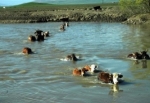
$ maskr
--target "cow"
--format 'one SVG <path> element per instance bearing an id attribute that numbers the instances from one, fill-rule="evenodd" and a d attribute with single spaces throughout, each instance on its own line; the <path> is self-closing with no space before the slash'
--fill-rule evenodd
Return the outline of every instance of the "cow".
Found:
<path id="1" fill-rule="evenodd" d="M 150 57 L 147 53 L 147 51 L 141 51 L 140 53 L 142 57 L 142 59 L 150 59 Z"/>
<path id="2" fill-rule="evenodd" d="M 127 55 L 127 58 L 135 59 L 139 60 L 137 59 L 150 59 L 149 54 L 148 56 L 147 51 L 141 51 L 139 52 L 135 52 Z"/>
<path id="3" fill-rule="evenodd" d="M 33 42 L 36 41 L 36 37 L 32 35 L 31 34 L 28 38 L 28 40 Z"/>
<path id="4" fill-rule="evenodd" d="M 90 65 L 87 65 L 83 67 L 88 71 L 92 73 L 98 72 L 97 67 L 98 69 L 98 66 L 94 64 Z"/>
<path id="5" fill-rule="evenodd" d="M 33 53 L 32 49 L 28 47 L 24 47 L 22 50 L 22 53 L 27 54 L 32 54 Z"/>
<path id="6" fill-rule="evenodd" d="M 43 32 L 44 37 L 49 37 L 49 31 L 45 31 L 47 32 Z"/>
<path id="7" fill-rule="evenodd" d="M 118 84 L 119 83 L 119 79 L 123 77 L 123 75 L 119 73 L 113 73 L 111 74 L 107 72 L 100 72 L 98 75 L 98 80 L 102 81 L 103 83 L 107 83 Z"/>
<path id="8" fill-rule="evenodd" d="M 36 40 L 39 41 L 44 41 L 44 37 L 43 32 L 42 30 L 37 30 L 33 33 L 36 35 Z"/>
<path id="9" fill-rule="evenodd" d="M 61 18 L 60 20 L 64 23 L 67 28 L 69 25 L 69 18 Z"/>
<path id="10" fill-rule="evenodd" d="M 60 20 L 63 22 L 69 22 L 69 18 L 61 18 Z"/>
<path id="11" fill-rule="evenodd" d="M 84 68 L 80 69 L 76 68 L 72 70 L 74 71 L 71 73 L 75 76 L 86 76 L 86 71 L 88 71 Z"/>
<path id="12" fill-rule="evenodd" d="M 96 6 L 92 8 L 96 11 L 98 10 L 102 10 L 102 8 L 100 6 Z"/>
<path id="13" fill-rule="evenodd" d="M 141 54 L 137 52 L 133 52 L 133 53 L 127 55 L 127 58 L 136 59 L 142 59 L 142 58 Z"/>
<path id="14" fill-rule="evenodd" d="M 60 59 L 60 60 L 65 61 L 78 61 L 80 59 L 73 53 L 69 55 L 67 55 L 64 59 Z"/>

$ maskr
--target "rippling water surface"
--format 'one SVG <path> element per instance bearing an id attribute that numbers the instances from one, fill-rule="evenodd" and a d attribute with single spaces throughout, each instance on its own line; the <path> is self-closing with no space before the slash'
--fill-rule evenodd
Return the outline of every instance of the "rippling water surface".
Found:
<path id="1" fill-rule="evenodd" d="M 142 61 L 138 64 L 134 64 L 134 61 L 126 59 L 126 55 L 132 52 L 137 51 L 149 49 L 150 45 L 150 34 L 149 27 L 137 26 L 131 26 L 123 24 L 117 23 L 86 22 L 70 22 L 70 26 L 66 28 L 66 32 L 59 31 L 60 22 L 53 22 L 49 23 L 21 24 L 0 24 L 0 92 L 0 103 L 99 103 L 142 103 L 148 103 L 149 99 L 150 91 L 150 64 L 148 60 L 146 69 L 142 67 Z M 98 65 L 100 67 L 98 69 L 110 72 L 121 72 L 124 76 L 124 82 L 121 84 L 119 86 L 120 91 L 116 92 L 111 92 L 111 85 L 101 84 L 97 79 L 97 74 L 87 77 L 77 77 L 72 75 L 72 70 L 77 67 L 82 67 L 88 64 L 93 64 L 93 63 Z M 47 38 L 44 42 L 30 42 L 26 39 L 29 35 L 33 34 L 36 29 L 40 29 L 44 31 L 50 31 L 51 36 Z M 60 59 L 71 53 L 74 53 L 82 57 L 82 60 L 74 63 L 70 62 L 60 61 Z M 22 48 L 27 46 L 31 48 L 36 53 L 32 55 L 23 55 L 21 52 Z"/>

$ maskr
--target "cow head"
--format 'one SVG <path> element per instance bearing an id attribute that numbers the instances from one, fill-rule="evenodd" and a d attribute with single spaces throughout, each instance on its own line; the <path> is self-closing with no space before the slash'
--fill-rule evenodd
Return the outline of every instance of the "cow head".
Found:
<path id="1" fill-rule="evenodd" d="M 77 61 L 77 59 L 74 53 L 72 55 L 71 53 L 72 61 Z"/>
<path id="2" fill-rule="evenodd" d="M 35 34 L 37 42 L 38 41 L 44 41 L 44 35 L 42 30 L 36 30 L 34 34 Z"/>
<path id="3" fill-rule="evenodd" d="M 112 75 L 112 79 L 114 84 L 118 84 L 119 77 L 120 78 L 124 77 L 123 76 L 122 74 L 118 73 L 113 73 Z"/>
<path id="4" fill-rule="evenodd" d="M 94 72 L 96 69 L 97 71 L 98 66 L 94 64 L 93 64 L 90 66 L 91 70 L 89 71 Z"/>
<path id="5" fill-rule="evenodd" d="M 37 30 L 33 33 L 37 36 L 40 35 L 42 35 L 43 31 L 41 30 Z"/>
<path id="6" fill-rule="evenodd" d="M 25 47 L 22 49 L 22 53 L 27 54 L 32 54 L 33 53 L 31 48 Z"/>
<path id="7" fill-rule="evenodd" d="M 36 37 L 32 35 L 31 34 L 28 38 L 29 41 L 36 41 Z"/>
<path id="8" fill-rule="evenodd" d="M 140 53 L 142 57 L 142 59 L 150 59 L 149 55 L 147 54 L 147 50 L 145 51 L 141 51 Z"/>

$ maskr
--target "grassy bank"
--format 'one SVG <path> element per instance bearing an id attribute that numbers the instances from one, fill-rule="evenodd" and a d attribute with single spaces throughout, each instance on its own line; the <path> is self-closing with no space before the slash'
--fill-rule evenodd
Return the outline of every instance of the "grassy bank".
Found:
<path id="1" fill-rule="evenodd" d="M 0 11 L 1 13 L 0 18 L 0 22 L 6 23 L 8 22 L 12 23 L 15 22 L 19 23 L 21 22 L 26 23 L 41 22 L 60 21 L 60 18 L 67 17 L 69 17 L 70 21 L 119 21 L 124 19 L 122 15 L 117 11 L 119 9 L 113 9 L 118 5 L 117 3 L 103 4 L 84 4 L 66 5 L 58 5 L 42 3 L 38 3 L 30 2 L 32 3 L 28 3 L 20 5 L 10 7 L 6 7 L 6 9 L 1 9 Z M 100 5 L 102 9 L 102 10 L 95 11 L 93 8 L 94 6 L 98 6 Z"/>
<path id="2" fill-rule="evenodd" d="M 57 5 L 53 4 L 41 3 L 29 2 L 31 3 L 27 3 L 19 5 L 3 8 L 1 6 L 0 13 L 0 22 L 3 23 L 26 23 L 43 22 L 60 21 L 61 18 L 65 17 L 69 17 L 70 21 L 97 21 L 116 22 L 122 22 L 126 20 L 127 20 L 128 16 L 122 12 L 121 12 L 117 3 L 98 4 L 83 4 L 65 5 Z M 98 10 L 96 11 L 92 8 L 95 6 L 101 6 L 102 10 Z"/>

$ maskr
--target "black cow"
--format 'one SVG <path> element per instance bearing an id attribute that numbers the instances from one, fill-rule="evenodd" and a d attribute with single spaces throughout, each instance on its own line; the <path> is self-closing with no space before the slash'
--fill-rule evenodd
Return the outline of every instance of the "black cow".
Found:
<path id="1" fill-rule="evenodd" d="M 69 22 L 69 18 L 61 18 L 60 20 L 64 22 Z"/>
<path id="2" fill-rule="evenodd" d="M 99 6 L 95 6 L 94 8 L 93 6 L 94 10 L 101 10 L 103 9 Z"/>
<path id="3" fill-rule="evenodd" d="M 36 30 L 34 34 L 36 35 L 36 40 L 39 41 L 44 41 L 44 37 L 43 32 L 42 30 Z"/>
<path id="4" fill-rule="evenodd" d="M 64 23 L 67 28 L 69 25 L 69 18 L 61 18 L 60 20 Z"/>
<path id="5" fill-rule="evenodd" d="M 141 51 L 140 53 L 142 57 L 142 59 L 150 59 L 149 54 L 148 56 L 147 51 Z"/>
<path id="6" fill-rule="evenodd" d="M 28 40 L 33 42 L 36 41 L 36 37 L 32 35 L 31 34 L 28 38 Z"/>
<path id="7" fill-rule="evenodd" d="M 128 58 L 135 59 L 150 59 L 149 54 L 148 56 L 147 51 L 142 51 L 140 52 L 135 52 L 127 55 Z"/>

